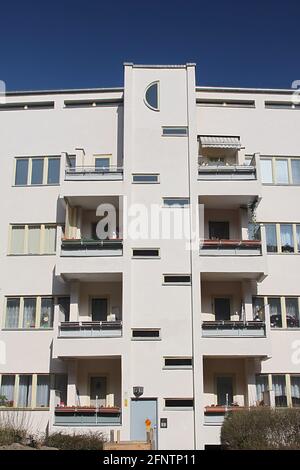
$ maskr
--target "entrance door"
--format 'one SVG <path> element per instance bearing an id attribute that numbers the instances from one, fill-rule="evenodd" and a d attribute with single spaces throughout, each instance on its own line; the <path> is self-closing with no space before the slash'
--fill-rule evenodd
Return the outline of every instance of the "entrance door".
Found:
<path id="1" fill-rule="evenodd" d="M 91 377 L 90 380 L 90 405 L 93 407 L 97 406 L 95 405 L 102 406 L 106 406 L 106 392 L 107 386 L 106 381 L 106 377 Z"/>
<path id="2" fill-rule="evenodd" d="M 214 301 L 215 321 L 223 321 L 230 320 L 230 299 L 228 298 L 215 298 Z"/>
<path id="3" fill-rule="evenodd" d="M 220 376 L 216 378 L 217 382 L 217 404 L 220 405 L 227 405 L 231 406 L 233 402 L 233 378 L 229 376 Z"/>
<path id="4" fill-rule="evenodd" d="M 143 399 L 131 399 L 131 440 L 138 441 L 146 441 L 146 429 L 145 420 L 149 419 L 151 422 L 151 426 L 153 429 L 154 445 L 154 449 L 157 449 L 157 399 Z"/>
<path id="5" fill-rule="evenodd" d="M 227 222 L 223 222 L 209 221 L 209 238 L 213 240 L 214 239 L 229 239 L 229 223 Z"/>
<path id="6" fill-rule="evenodd" d="M 92 301 L 92 321 L 107 321 L 107 316 L 108 304 L 107 299 L 103 298 L 93 298 Z"/>

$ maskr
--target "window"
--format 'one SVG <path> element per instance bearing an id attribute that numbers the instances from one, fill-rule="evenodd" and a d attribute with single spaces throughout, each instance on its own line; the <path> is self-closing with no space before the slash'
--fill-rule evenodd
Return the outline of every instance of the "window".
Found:
<path id="1" fill-rule="evenodd" d="M 296 225 L 296 230 L 297 246 L 297 251 L 300 252 L 300 225 Z"/>
<path id="2" fill-rule="evenodd" d="M 268 298 L 268 301 L 270 309 L 270 319 L 271 327 L 274 328 L 281 328 L 282 326 L 282 317 L 281 304 L 281 300 L 278 296 L 278 298 Z"/>
<path id="3" fill-rule="evenodd" d="M 73 169 L 76 168 L 76 156 L 72 155 L 67 155 L 66 158 L 66 162 L 67 166 L 69 169 Z"/>
<path id="4" fill-rule="evenodd" d="M 40 328 L 51 328 L 53 327 L 53 323 L 54 307 L 53 298 L 42 298 L 41 301 L 41 307 L 40 324 Z"/>
<path id="5" fill-rule="evenodd" d="M 290 377 L 291 385 L 291 395 L 292 405 L 295 407 L 300 407 L 300 376 L 292 376 Z"/>
<path id="6" fill-rule="evenodd" d="M 300 185 L 300 159 L 291 159 L 292 180 L 292 183 L 296 185 Z"/>
<path id="7" fill-rule="evenodd" d="M 281 251 L 284 253 L 290 253 L 294 252 L 294 243 L 293 232 L 293 228 L 292 224 L 282 224 L 280 225 L 281 245 Z"/>
<path id="8" fill-rule="evenodd" d="M 260 160 L 261 170 L 261 174 L 262 182 L 265 183 L 273 183 L 273 176 L 272 163 L 272 159 L 262 159 Z"/>
<path id="9" fill-rule="evenodd" d="M 13 406 L 14 400 L 15 380 L 15 376 L 13 375 L 2 375 L 1 381 L 1 385 L 0 394 L 3 398 L 1 399 L 4 401 L 4 405 Z"/>
<path id="10" fill-rule="evenodd" d="M 59 183 L 60 173 L 60 159 L 58 158 L 48 158 L 48 165 L 47 184 L 50 185 L 57 184 Z"/>
<path id="11" fill-rule="evenodd" d="M 193 408 L 194 404 L 194 403 L 193 399 L 185 398 L 167 398 L 169 399 L 165 399 L 165 408 Z"/>
<path id="12" fill-rule="evenodd" d="M 20 375 L 19 378 L 18 402 L 18 406 L 21 407 L 31 407 L 32 387 L 32 376 L 30 375 Z"/>
<path id="13" fill-rule="evenodd" d="M 59 374 L 55 375 L 55 383 L 54 388 L 55 386 L 56 403 L 60 406 L 65 406 L 67 403 L 67 383 L 68 381 L 67 374 Z"/>
<path id="14" fill-rule="evenodd" d="M 39 185 L 55 185 L 59 184 L 60 176 L 60 157 L 16 157 L 15 180 L 15 185 L 17 186 L 32 185 L 30 186 Z M 71 159 L 76 157 L 67 157 L 67 163 L 70 164 Z"/>
<path id="15" fill-rule="evenodd" d="M 267 252 L 269 253 L 273 253 L 278 252 L 277 240 L 276 229 L 276 225 L 274 224 L 266 224 L 266 234 Z"/>
<path id="16" fill-rule="evenodd" d="M 163 136 L 187 136 L 188 134 L 188 128 L 186 127 L 164 127 L 163 126 L 162 131 Z"/>
<path id="17" fill-rule="evenodd" d="M 95 166 L 96 170 L 100 170 L 107 169 L 105 170 L 109 169 L 110 165 L 110 158 L 108 157 L 96 157 L 95 160 Z"/>
<path id="18" fill-rule="evenodd" d="M 135 339 L 159 339 L 160 337 L 160 329 L 133 329 L 132 332 L 132 338 Z"/>
<path id="19" fill-rule="evenodd" d="M 287 327 L 290 328 L 299 328 L 300 326 L 299 307 L 299 303 L 298 298 L 294 297 L 290 297 L 292 298 L 285 298 L 286 310 L 286 319 Z"/>
<path id="20" fill-rule="evenodd" d="M 159 183 L 159 175 L 157 174 L 133 174 L 132 177 L 132 182 L 135 183 Z"/>
<path id="21" fill-rule="evenodd" d="M 229 240 L 229 222 L 221 222 L 209 221 L 209 238 L 212 240 L 221 239 L 225 239 Z"/>
<path id="22" fill-rule="evenodd" d="M 36 406 L 39 407 L 48 407 L 49 405 L 50 389 L 50 379 L 49 375 L 38 375 L 37 378 L 37 383 L 36 402 Z"/>
<path id="23" fill-rule="evenodd" d="M 24 301 L 23 325 L 23 328 L 26 329 L 35 328 L 36 320 L 36 298 L 25 298 Z"/>
<path id="24" fill-rule="evenodd" d="M 283 375 L 273 375 L 272 378 L 272 384 L 275 395 L 275 406 L 280 407 L 286 407 L 287 405 L 286 384 L 285 376 Z"/>
<path id="25" fill-rule="evenodd" d="M 31 224 L 29 225 L 11 225 L 11 231 L 10 250 L 9 254 L 14 255 L 30 255 L 51 254 L 55 254 L 56 248 L 56 225 L 37 225 Z"/>
<path id="26" fill-rule="evenodd" d="M 252 302 L 253 310 L 253 319 L 256 320 L 265 321 L 264 302 L 264 298 L 262 297 L 254 297 Z"/>
<path id="27" fill-rule="evenodd" d="M 167 274 L 163 276 L 164 284 L 184 284 L 189 285 L 191 282 L 191 276 L 189 275 Z"/>
<path id="28" fill-rule="evenodd" d="M 176 369 L 181 368 L 185 369 L 186 368 L 190 369 L 192 366 L 192 358 L 190 357 L 165 357 L 164 360 L 164 364 L 165 368 L 169 368 L 171 369 L 175 368 Z"/>
<path id="29" fill-rule="evenodd" d="M 267 392 L 269 388 L 268 385 L 268 376 L 266 375 L 257 375 L 256 378 L 256 389 L 257 399 L 259 402 L 263 402 L 264 400 L 264 392 Z"/>
<path id="30" fill-rule="evenodd" d="M 6 308 L 6 313 L 5 328 L 13 329 L 17 329 L 19 327 L 20 305 L 20 298 L 9 298 L 7 299 Z"/>
<path id="31" fill-rule="evenodd" d="M 276 180 L 277 184 L 288 184 L 289 182 L 288 164 L 288 160 L 286 159 L 275 159 L 276 165 Z"/>
<path id="32" fill-rule="evenodd" d="M 166 207 L 184 207 L 182 208 L 188 207 L 190 202 L 189 198 L 163 198 L 163 205 Z"/>
<path id="33" fill-rule="evenodd" d="M 28 175 L 28 166 L 29 160 L 24 158 L 20 159 L 17 159 L 16 162 L 15 184 L 16 185 L 27 185 Z"/>
<path id="34" fill-rule="evenodd" d="M 144 101 L 149 108 L 155 111 L 159 111 L 159 82 L 153 82 L 146 88 Z"/>
<path id="35" fill-rule="evenodd" d="M 132 250 L 133 252 L 132 256 L 136 258 L 155 258 L 159 257 L 159 249 L 145 248 L 137 248 Z"/>
<path id="36" fill-rule="evenodd" d="M 54 306 L 54 297 L 45 297 L 35 296 L 33 297 L 8 297 L 6 300 L 6 306 L 5 329 L 16 329 L 20 328 L 24 329 L 43 328 L 53 328 Z"/>

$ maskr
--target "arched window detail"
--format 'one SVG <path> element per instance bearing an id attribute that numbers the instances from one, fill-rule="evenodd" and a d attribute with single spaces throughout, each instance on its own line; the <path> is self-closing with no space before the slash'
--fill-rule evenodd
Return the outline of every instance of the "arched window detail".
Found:
<path id="1" fill-rule="evenodd" d="M 152 110 L 157 111 L 159 111 L 159 82 L 158 81 L 154 82 L 153 82 L 146 88 L 144 100 L 146 105 Z"/>

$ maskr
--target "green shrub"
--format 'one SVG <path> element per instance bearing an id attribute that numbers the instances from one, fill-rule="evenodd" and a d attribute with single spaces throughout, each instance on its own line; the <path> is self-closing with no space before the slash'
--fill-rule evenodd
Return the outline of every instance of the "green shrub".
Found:
<path id="1" fill-rule="evenodd" d="M 49 435 L 45 438 L 44 445 L 50 447 L 54 447 L 61 450 L 103 450 L 103 445 L 104 439 L 102 433 L 92 433 L 92 432 L 85 434 L 66 434 L 61 432 L 57 432 Z"/>
<path id="2" fill-rule="evenodd" d="M 294 408 L 276 409 L 272 409 L 265 407 L 261 407 L 246 411 L 242 410 L 229 413 L 225 418 L 221 431 L 221 444 L 223 449 L 238 450 L 276 450 L 283 449 L 287 450 L 300 449 L 300 410 Z"/>

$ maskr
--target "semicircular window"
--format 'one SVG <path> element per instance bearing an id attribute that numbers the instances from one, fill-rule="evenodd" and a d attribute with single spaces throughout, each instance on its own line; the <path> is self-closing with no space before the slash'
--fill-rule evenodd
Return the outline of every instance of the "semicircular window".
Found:
<path id="1" fill-rule="evenodd" d="M 151 109 L 155 111 L 159 111 L 159 82 L 157 81 L 158 82 L 153 82 L 146 88 L 145 95 L 145 102 L 147 106 Z"/>

